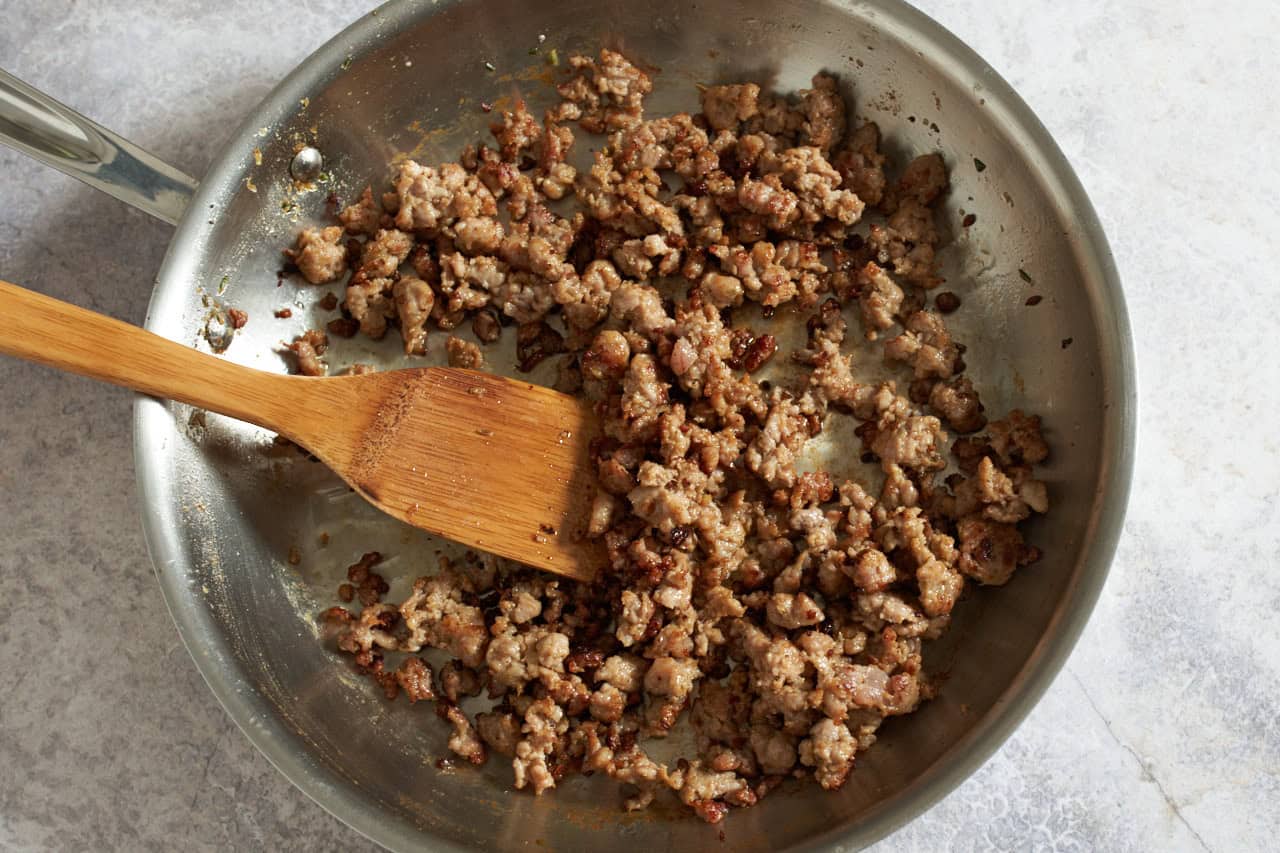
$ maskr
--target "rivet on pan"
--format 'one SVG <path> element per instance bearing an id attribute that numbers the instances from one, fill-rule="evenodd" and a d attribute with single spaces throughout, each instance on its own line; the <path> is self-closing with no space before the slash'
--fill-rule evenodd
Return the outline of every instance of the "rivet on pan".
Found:
<path id="1" fill-rule="evenodd" d="M 296 180 L 302 182 L 310 182 L 315 180 L 320 174 L 323 167 L 323 158 L 320 152 L 314 147 L 305 147 L 297 152 L 290 165 L 291 176 Z"/>

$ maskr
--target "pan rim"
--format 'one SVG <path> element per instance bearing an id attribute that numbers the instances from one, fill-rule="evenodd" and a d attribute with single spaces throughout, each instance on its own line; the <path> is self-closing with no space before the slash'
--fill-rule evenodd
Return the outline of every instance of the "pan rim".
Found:
<path id="1" fill-rule="evenodd" d="M 1051 624 L 998 704 L 920 777 L 852 823 L 835 827 L 801 844 L 799 849 L 821 849 L 837 843 L 859 847 L 876 842 L 928 810 L 989 760 L 1035 706 L 1066 663 L 1096 605 L 1115 554 L 1130 494 L 1137 439 L 1137 381 L 1132 335 L 1119 275 L 1100 221 L 1074 170 L 1043 124 L 1007 82 L 967 45 L 925 14 L 898 0 L 853 3 L 819 0 L 847 14 L 865 16 L 911 37 L 925 57 L 982 86 L 994 121 L 1029 144 L 1023 155 L 1040 160 L 1039 177 L 1079 224 L 1076 252 L 1093 267 L 1100 288 L 1097 315 L 1106 412 L 1102 431 L 1104 464 L 1079 567 Z M 364 836 L 390 849 L 465 850 L 447 839 L 427 836 L 407 820 L 390 818 L 374 810 L 334 772 L 293 747 L 295 735 L 234 666 L 228 646 L 209 642 L 221 637 L 182 568 L 186 560 L 175 488 L 153 453 L 174 422 L 167 404 L 139 395 L 134 408 L 134 454 L 144 536 L 168 610 L 202 677 L 231 719 L 275 768 L 322 808 Z M 292 114 L 299 100 L 335 74 L 347 56 L 363 52 L 385 32 L 397 32 L 422 15 L 438 12 L 465 0 L 444 0 L 429 7 L 411 0 L 392 0 L 339 32 L 295 68 L 243 120 L 198 187 L 163 259 L 144 325 L 161 336 L 174 333 L 161 322 L 181 295 L 181 288 L 164 282 L 188 281 L 194 250 L 211 233 L 206 212 L 222 208 L 236 189 L 235 175 L 259 128 L 276 126 Z"/>

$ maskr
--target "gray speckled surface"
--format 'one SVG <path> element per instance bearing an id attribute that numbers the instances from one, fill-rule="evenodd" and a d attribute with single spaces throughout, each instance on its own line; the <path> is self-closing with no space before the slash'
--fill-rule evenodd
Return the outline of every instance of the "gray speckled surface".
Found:
<path id="1" fill-rule="evenodd" d="M 1280 387 L 1275 380 L 1275 338 L 1280 331 L 1280 166 L 1272 155 L 1280 110 L 1280 68 L 1273 56 L 1280 11 L 1268 2 L 1102 3 L 930 0 L 919 3 L 998 68 L 1037 111 L 1075 164 L 1108 229 L 1124 279 L 1137 340 L 1142 395 L 1139 462 L 1129 520 L 1107 591 L 1068 668 L 1018 733 L 968 783 L 878 849 L 1273 850 L 1280 824 L 1280 503 Z M 169 620 L 147 558 L 136 516 L 127 393 L 10 360 L 0 360 L 0 640 L 0 846 L 7 849 L 364 848 L 370 846 L 307 800 L 248 745 L 205 688 Z M 280 76 L 356 14 L 349 2 L 211 2 L 8 0 L 0 33 L 0 64 L 198 176 L 232 127 Z M 0 147 L 0 277 L 139 323 L 169 234 L 167 227 Z"/>

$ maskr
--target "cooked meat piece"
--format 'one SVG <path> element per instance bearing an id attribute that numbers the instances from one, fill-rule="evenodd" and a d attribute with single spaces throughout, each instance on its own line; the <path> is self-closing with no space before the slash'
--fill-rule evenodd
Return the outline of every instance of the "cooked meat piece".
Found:
<path id="1" fill-rule="evenodd" d="M 780 142 L 789 144 L 795 140 L 806 120 L 805 114 L 794 108 L 787 97 L 769 92 L 762 92 L 758 99 L 756 114 L 749 119 L 745 127 L 747 133 L 766 135 L 778 138 Z"/>
<path id="2" fill-rule="evenodd" d="M 904 280 L 921 288 L 929 289 L 938 286 L 943 280 L 938 274 L 935 252 L 941 239 L 934 224 L 933 211 L 919 203 L 913 196 L 902 201 L 885 225 L 872 225 L 866 242 L 874 254 L 875 261 Z"/>
<path id="3" fill-rule="evenodd" d="M 298 236 L 296 249 L 288 253 L 307 281 L 312 284 L 322 284 L 340 278 L 347 269 L 347 255 L 346 248 L 341 242 L 343 229 L 335 225 L 321 229 L 312 228 L 304 229 Z"/>
<path id="4" fill-rule="evenodd" d="M 852 226 L 861 218 L 865 205 L 852 191 L 840 188 L 842 176 L 827 160 L 819 147 L 804 146 L 785 150 L 777 155 L 767 155 L 761 158 L 761 167 L 768 172 L 763 179 L 766 184 L 776 182 L 788 189 L 797 201 L 797 208 L 793 216 L 789 211 L 783 219 L 775 214 L 770 217 L 770 226 L 780 231 L 790 224 L 789 232 L 804 237 L 812 231 L 812 227 L 829 219 L 829 227 L 835 232 L 843 232 L 842 226 Z M 742 187 L 748 187 L 750 179 L 744 177 Z"/>
<path id="5" fill-rule="evenodd" d="M 960 354 L 939 314 L 927 311 L 916 311 L 906 320 L 904 333 L 885 343 L 885 355 L 888 360 L 906 362 L 912 365 L 916 379 L 932 378 L 947 379 L 960 371 Z"/>
<path id="6" fill-rule="evenodd" d="M 395 224 L 401 230 L 432 236 L 461 218 L 495 215 L 498 210 L 492 191 L 477 177 L 469 174 L 458 164 L 446 163 L 438 169 L 423 166 L 411 160 L 401 163 L 395 186 L 398 202 Z"/>
<path id="7" fill-rule="evenodd" d="M 702 110 L 711 128 L 717 131 L 736 130 L 740 124 L 753 116 L 757 113 L 757 100 L 761 90 L 756 83 L 711 86 L 704 89 L 701 96 Z"/>
<path id="8" fill-rule="evenodd" d="M 843 139 L 846 128 L 846 108 L 835 78 L 822 72 L 812 79 L 812 89 L 801 91 L 801 111 L 806 117 L 801 129 L 802 135 L 801 140 L 804 144 L 815 146 L 824 153 L 828 152 Z"/>
<path id="9" fill-rule="evenodd" d="M 963 587 L 964 580 L 961 574 L 945 562 L 938 559 L 930 559 L 916 570 L 916 578 L 920 593 L 921 606 L 927 615 L 933 617 L 949 614 L 957 601 Z"/>
<path id="10" fill-rule="evenodd" d="M 475 727 L 480 737 L 491 750 L 505 756 L 513 757 L 520 738 L 520 724 L 511 713 L 490 712 L 476 714 Z"/>
<path id="11" fill-rule="evenodd" d="M 437 576 L 419 579 L 414 585 L 413 592 L 400 607 L 401 616 L 410 633 L 402 645 L 406 651 L 417 651 L 425 645 L 444 649 L 459 658 L 464 665 L 474 668 L 482 663 L 488 639 L 485 620 L 479 608 L 465 603 L 463 581 L 447 566 Z"/>
<path id="12" fill-rule="evenodd" d="M 327 374 L 327 368 L 321 358 L 328 345 L 328 339 L 324 332 L 315 329 L 311 329 L 298 336 L 286 348 L 296 356 L 298 372 L 305 376 L 323 376 Z"/>
<path id="13" fill-rule="evenodd" d="M 541 795 L 545 790 L 555 787 L 555 779 L 546 760 L 559 746 L 560 738 L 569 725 L 564 718 L 564 711 L 549 698 L 533 701 L 525 715 L 521 731 L 524 736 L 517 744 L 513 761 L 514 785 L 518 790 L 530 786 L 536 795 Z"/>
<path id="14" fill-rule="evenodd" d="M 606 659 L 604 663 L 596 673 L 596 679 L 601 682 L 607 683 L 625 693 L 633 693 L 639 690 L 642 686 L 646 664 L 643 660 L 631 655 L 613 655 Z"/>
<path id="15" fill-rule="evenodd" d="M 357 202 L 346 207 L 339 213 L 338 217 L 348 234 L 371 236 L 377 232 L 380 227 L 384 213 L 381 207 L 373 198 L 371 186 L 366 186 Z"/>
<path id="16" fill-rule="evenodd" d="M 495 258 L 488 256 L 469 258 L 459 253 L 441 255 L 439 265 L 441 274 L 438 289 L 445 298 L 439 305 L 449 311 L 465 312 L 479 309 L 489 304 L 492 294 L 502 287 L 508 276 L 506 264 Z"/>
<path id="17" fill-rule="evenodd" d="M 396 671 L 395 678 L 397 683 L 412 703 L 424 700 L 432 700 L 436 698 L 432 683 L 432 672 L 430 666 L 420 658 L 407 656 Z"/>
<path id="18" fill-rule="evenodd" d="M 393 287 L 393 294 L 406 355 L 420 355 L 425 353 L 427 335 L 426 324 L 431 315 L 435 300 L 434 293 L 426 282 L 414 277 L 404 277 L 396 281 Z"/>
<path id="19" fill-rule="evenodd" d="M 560 306 L 567 325 L 574 332 L 586 332 L 600 323 L 607 315 L 612 293 L 621 285 L 621 279 L 612 264 L 606 260 L 591 261 L 580 277 L 569 273 L 551 286 L 551 295 Z"/>
<path id="20" fill-rule="evenodd" d="M 598 334 L 583 355 L 583 369 L 585 378 L 601 381 L 620 378 L 626 373 L 631 354 L 630 346 L 625 336 L 618 331 L 606 330 Z"/>
<path id="21" fill-rule="evenodd" d="M 475 313 L 472 320 L 472 331 L 481 343 L 494 343 L 501 337 L 501 323 L 496 311 L 489 309 Z"/>
<path id="22" fill-rule="evenodd" d="M 389 278 L 368 278 L 361 272 L 353 276 L 347 287 L 344 308 L 358 324 L 358 330 L 370 338 L 380 339 L 385 335 L 389 320 L 395 316 L 396 310 L 393 293 L 394 282 Z"/>
<path id="23" fill-rule="evenodd" d="M 592 133 L 600 133 L 633 127 L 641 121 L 644 97 L 653 90 L 650 77 L 614 50 L 602 49 L 597 60 L 582 56 L 572 56 L 568 64 L 576 73 L 571 80 L 557 87 L 560 95 L 573 106 L 582 127 Z"/>
<path id="24" fill-rule="evenodd" d="M 882 419 L 871 445 L 871 449 L 885 466 L 895 465 L 917 470 L 936 470 L 946 466 L 939 449 L 945 437 L 938 419 L 931 416 L 921 416 L 911 415 L 904 419 Z"/>
<path id="25" fill-rule="evenodd" d="M 982 429 L 986 424 L 982 405 L 970 379 L 962 376 L 943 382 L 936 383 L 930 392 L 928 400 L 930 407 L 944 418 L 951 429 L 961 433 L 971 433 Z"/>
<path id="26" fill-rule="evenodd" d="M 523 100 L 517 100 L 514 111 L 502 111 L 500 120 L 492 125 L 491 129 L 499 145 L 502 159 L 511 162 L 518 162 L 526 151 L 531 151 L 541 140 L 542 128 L 533 116 L 529 113 Z"/>
<path id="27" fill-rule="evenodd" d="M 454 705 L 445 704 L 439 706 L 442 716 L 451 724 L 453 731 L 448 740 L 448 745 L 451 750 L 475 765 L 482 765 L 487 757 L 487 751 L 483 742 L 477 734 L 466 714 Z"/>
<path id="28" fill-rule="evenodd" d="M 476 344 L 455 336 L 450 336 L 446 341 L 446 347 L 448 363 L 450 367 L 462 368 L 474 370 L 482 370 L 485 364 L 483 352 Z"/>
<path id="29" fill-rule="evenodd" d="M 769 600 L 766 611 L 769 622 L 785 629 L 791 629 L 819 624 L 825 619 L 825 615 L 814 600 L 804 593 L 793 595 L 785 593 L 775 593 Z"/>
<path id="30" fill-rule="evenodd" d="M 697 679 L 700 674 L 695 660 L 679 660 L 669 657 L 660 657 L 652 663 L 644 678 L 643 685 L 648 694 L 667 697 L 682 698 L 690 694 Z"/>
<path id="31" fill-rule="evenodd" d="M 992 448 L 999 454 L 1001 461 L 1005 464 L 1022 464 L 1033 465 L 1044 461 L 1048 455 L 1048 447 L 1041 433 L 1041 421 L 1039 416 L 1028 416 L 1016 408 L 1005 418 L 991 423 L 988 429 Z"/>
<path id="32" fill-rule="evenodd" d="M 932 205 L 946 189 L 948 185 L 946 168 L 941 156 L 936 153 L 929 153 L 916 158 L 910 162 L 895 187 L 896 196 L 900 199 L 912 199 L 924 206 Z"/>
<path id="33" fill-rule="evenodd" d="M 616 633 L 617 639 L 624 646 L 632 646 L 644 639 L 651 620 L 655 614 L 655 606 L 650 596 L 646 593 L 637 593 L 627 590 L 622 593 L 620 601 L 621 606 Z"/>
<path id="34" fill-rule="evenodd" d="M 889 329 L 896 321 L 897 315 L 903 304 L 904 294 L 902 290 L 887 272 L 876 263 L 867 263 L 857 274 L 858 300 L 861 311 L 866 339 L 876 340 L 879 332 Z"/>
<path id="35" fill-rule="evenodd" d="M 1018 567 L 1034 561 L 1039 555 L 1038 551 L 1025 545 L 1015 525 L 995 522 L 973 515 L 960 520 L 957 526 L 960 556 L 957 566 L 961 572 L 985 585 L 1002 585 L 1007 582 Z"/>
<path id="36" fill-rule="evenodd" d="M 412 237 L 407 233 L 394 229 L 384 229 L 378 231 L 371 240 L 365 243 L 361 255 L 360 270 L 368 279 L 392 278 L 409 255 L 413 245 Z"/>
<path id="37" fill-rule="evenodd" d="M 564 338 L 549 325 L 542 321 L 523 323 L 518 327 L 516 338 L 517 369 L 524 373 L 533 369 L 545 358 L 561 353 L 565 350 Z"/>
<path id="38" fill-rule="evenodd" d="M 505 235 L 502 224 L 496 219 L 491 217 L 470 217 L 456 221 L 454 225 L 454 244 L 463 252 L 470 255 L 491 255 L 497 251 L 502 244 Z"/>
<path id="39" fill-rule="evenodd" d="M 441 670 L 439 679 L 442 693 L 447 701 L 456 705 L 462 698 L 475 696 L 479 694 L 482 688 L 482 679 L 476 671 L 461 665 L 456 661 L 448 661 Z"/>
<path id="40" fill-rule="evenodd" d="M 604 684 L 591 694 L 589 709 L 591 716 L 595 719 L 605 723 L 616 723 L 622 719 L 627 705 L 627 695 L 615 687 L 609 684 Z"/>
<path id="41" fill-rule="evenodd" d="M 780 395 L 776 395 L 771 401 L 769 411 L 762 427 L 747 449 L 745 459 L 748 469 L 757 474 L 772 488 L 789 487 L 795 482 L 795 462 L 799 451 L 809 438 L 809 421 L 795 402 Z"/>
<path id="42" fill-rule="evenodd" d="M 836 790 L 842 787 L 853 767 L 853 758 L 858 746 L 847 728 L 829 719 L 823 719 L 814 726 L 809 737 L 801 742 L 799 748 L 800 761 L 805 765 L 814 767 L 815 778 L 824 789 Z"/>
<path id="43" fill-rule="evenodd" d="M 876 592 L 884 590 L 896 581 L 896 571 L 883 552 L 873 548 L 869 548 L 861 551 L 849 566 L 851 570 L 850 577 L 858 588 L 870 592 Z"/>
<path id="44" fill-rule="evenodd" d="M 884 166 L 886 158 L 880 151 L 880 135 L 878 126 L 872 122 L 867 122 L 859 127 L 850 137 L 846 146 L 835 154 L 832 163 L 842 176 L 842 185 L 856 194 L 863 203 L 869 206 L 878 206 L 883 199 L 886 185 Z"/>

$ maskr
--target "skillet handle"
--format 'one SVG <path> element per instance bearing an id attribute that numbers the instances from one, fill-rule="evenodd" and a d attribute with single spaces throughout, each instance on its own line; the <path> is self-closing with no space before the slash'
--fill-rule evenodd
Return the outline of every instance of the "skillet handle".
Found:
<path id="1" fill-rule="evenodd" d="M 179 221 L 197 185 L 196 180 L 144 150 L 0 69 L 0 141 L 34 158 L 168 223 L 175 224 Z"/>

